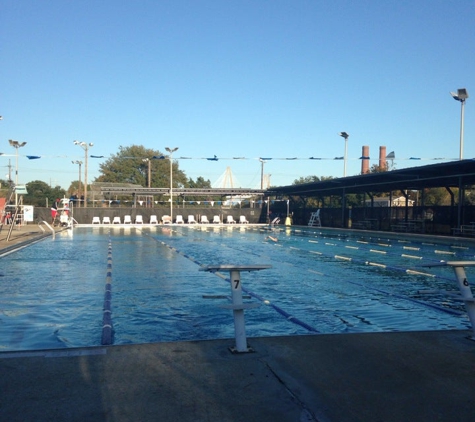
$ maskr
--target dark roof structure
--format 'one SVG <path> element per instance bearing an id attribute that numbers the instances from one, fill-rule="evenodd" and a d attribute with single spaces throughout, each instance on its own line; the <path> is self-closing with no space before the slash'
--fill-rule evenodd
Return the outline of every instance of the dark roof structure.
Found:
<path id="1" fill-rule="evenodd" d="M 427 188 L 443 187 L 448 188 L 464 188 L 475 184 L 475 159 L 464 160 L 423 166 L 377 173 L 372 173 L 361 175 L 327 180 L 303 184 L 270 188 L 267 192 L 273 195 L 291 195 L 317 197 L 355 193 L 369 193 L 386 192 L 400 190 L 420 190 Z"/>
<path id="2" fill-rule="evenodd" d="M 321 197 L 357 193 L 375 193 L 402 190 L 420 190 L 427 188 L 443 187 L 448 188 L 464 188 L 475 184 L 475 159 L 442 163 L 404 169 L 339 178 L 310 183 L 277 187 L 273 187 L 267 190 L 238 188 L 173 188 L 174 195 L 228 196 L 248 195 L 267 196 L 284 196 L 289 195 L 311 197 Z M 93 189 L 100 190 L 102 194 L 140 195 L 163 195 L 169 194 L 169 188 L 144 188 L 137 185 L 127 184 L 93 183 Z"/>
<path id="3" fill-rule="evenodd" d="M 265 190 L 257 189 L 235 188 L 178 188 L 173 188 L 173 193 L 175 196 L 180 195 L 211 196 L 239 196 L 246 195 L 265 196 Z M 122 186 L 124 184 L 110 184 L 106 186 L 103 184 L 94 184 L 97 185 L 93 189 L 100 191 L 101 194 L 130 195 L 170 195 L 170 188 L 145 188 L 138 185 Z"/>

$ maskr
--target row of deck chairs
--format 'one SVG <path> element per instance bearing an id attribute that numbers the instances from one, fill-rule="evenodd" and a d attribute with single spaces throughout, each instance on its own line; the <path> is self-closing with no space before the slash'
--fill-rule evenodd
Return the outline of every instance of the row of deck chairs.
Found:
<path id="1" fill-rule="evenodd" d="M 130 215 L 125 215 L 123 223 L 121 221 L 120 216 L 115 216 L 112 221 L 111 221 L 109 216 L 104 216 L 101 223 L 100 217 L 93 217 L 92 224 L 133 224 L 132 219 Z M 162 218 L 162 224 L 172 224 L 171 217 L 165 214 Z M 187 219 L 187 224 L 195 224 L 199 223 L 195 219 L 194 215 L 189 215 Z M 201 215 L 200 220 L 200 224 L 211 224 L 206 215 Z M 150 218 L 149 224 L 160 224 L 156 215 L 151 215 Z M 237 224 L 232 215 L 228 215 L 226 219 L 226 224 Z M 141 215 L 136 215 L 134 224 L 145 224 Z M 175 221 L 176 224 L 184 224 L 185 222 L 182 215 L 177 215 Z M 247 224 L 250 222 L 242 214 L 239 219 L 239 224 Z M 220 216 L 214 215 L 212 222 L 214 224 L 221 224 Z"/>
<path id="2" fill-rule="evenodd" d="M 213 216 L 213 220 L 210 222 L 206 215 L 201 215 L 199 223 L 204 224 L 221 224 L 220 216 L 217 215 Z M 187 219 L 187 224 L 198 224 L 193 215 L 189 215 Z M 182 215 L 177 215 L 175 221 L 176 224 L 184 224 L 185 222 Z M 226 224 L 235 224 L 237 223 L 231 215 L 228 215 L 226 219 Z M 240 216 L 239 221 L 240 224 L 248 224 L 249 222 L 245 216 Z"/>
<path id="3" fill-rule="evenodd" d="M 102 224 L 132 224 L 133 223 L 132 219 L 130 215 L 125 215 L 123 223 L 121 222 L 121 218 L 119 216 L 115 216 L 111 223 L 110 217 L 106 216 L 102 218 Z M 150 218 L 149 224 L 159 224 L 158 219 L 156 215 L 151 215 Z M 135 224 L 144 224 L 143 218 L 140 214 L 135 217 Z M 99 217 L 93 217 L 92 224 L 101 224 L 101 221 Z"/>

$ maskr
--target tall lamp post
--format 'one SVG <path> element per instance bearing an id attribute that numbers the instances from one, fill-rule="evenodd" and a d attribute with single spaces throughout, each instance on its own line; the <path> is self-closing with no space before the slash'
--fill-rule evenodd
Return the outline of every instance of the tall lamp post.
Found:
<path id="1" fill-rule="evenodd" d="M 88 164 L 88 151 L 89 147 L 93 147 L 93 143 L 80 142 L 80 141 L 75 140 L 73 144 L 78 145 L 85 150 L 85 167 L 84 188 L 84 205 L 82 206 L 86 207 L 87 205 L 87 192 Z"/>
<path id="2" fill-rule="evenodd" d="M 21 147 L 25 146 L 27 142 L 21 142 L 13 140 L 9 140 L 10 145 L 16 149 L 16 157 L 15 178 L 15 209 L 17 208 L 18 204 L 18 195 L 17 191 L 18 181 L 18 149 Z"/>
<path id="3" fill-rule="evenodd" d="M 173 165 L 172 158 L 173 152 L 177 151 L 178 147 L 173 148 L 165 147 L 166 151 L 169 153 L 170 167 L 170 216 L 172 224 L 173 222 L 173 178 L 172 163 Z"/>
<path id="4" fill-rule="evenodd" d="M 465 101 L 469 96 L 467 91 L 465 88 L 457 89 L 457 93 L 451 92 L 450 93 L 454 99 L 461 102 L 461 113 L 460 136 L 460 148 L 459 159 L 462 160 L 463 158 L 463 154 L 464 132 L 464 109 Z"/>
<path id="5" fill-rule="evenodd" d="M 148 166 L 147 184 L 147 187 L 150 188 L 151 188 L 151 160 L 148 158 L 142 159 L 143 162 L 147 162 Z"/>
<path id="6" fill-rule="evenodd" d="M 79 166 L 78 181 L 79 181 L 78 186 L 78 197 L 80 200 L 81 194 L 81 166 L 83 163 L 82 161 L 76 160 L 77 161 L 72 161 L 73 164 L 77 164 Z"/>
<path id="7" fill-rule="evenodd" d="M 262 191 L 264 188 L 264 164 L 267 162 L 264 159 L 260 158 L 259 157 L 259 161 L 261 162 L 261 185 L 260 187 Z"/>
<path id="8" fill-rule="evenodd" d="M 345 139 L 345 143 L 344 160 L 344 177 L 348 176 L 347 175 L 347 143 L 349 135 L 348 133 L 344 132 L 340 132 L 339 135 L 343 137 Z"/>

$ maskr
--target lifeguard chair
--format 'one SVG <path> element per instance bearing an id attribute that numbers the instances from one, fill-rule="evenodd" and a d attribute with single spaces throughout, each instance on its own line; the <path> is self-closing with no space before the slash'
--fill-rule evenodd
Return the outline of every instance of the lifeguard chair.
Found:
<path id="1" fill-rule="evenodd" d="M 315 227 L 321 227 L 320 213 L 320 209 L 319 208 L 316 212 L 312 212 L 308 223 L 308 226 Z"/>

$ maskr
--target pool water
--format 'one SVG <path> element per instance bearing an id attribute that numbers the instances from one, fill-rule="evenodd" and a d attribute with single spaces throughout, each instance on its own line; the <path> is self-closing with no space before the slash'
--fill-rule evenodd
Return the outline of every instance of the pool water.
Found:
<path id="1" fill-rule="evenodd" d="M 230 290 L 227 273 L 217 274 L 200 271 L 201 266 L 226 264 L 243 265 L 271 264 L 272 268 L 256 272 L 242 272 L 241 278 L 247 302 L 260 303 L 260 307 L 245 312 L 247 337 L 328 333 L 465 329 L 470 326 L 463 304 L 447 297 L 421 294 L 421 290 L 457 290 L 452 268 L 421 266 L 446 260 L 472 260 L 475 248 L 461 244 L 454 245 L 353 236 L 340 232 L 311 229 L 276 230 L 272 233 L 261 227 L 232 227 L 169 226 L 146 228 L 91 227 L 62 232 L 54 240 L 48 239 L 0 258 L 0 351 L 42 349 L 100 345 L 106 274 L 111 270 L 113 344 L 234 338 L 233 313 L 218 306 L 229 302 Z M 107 267 L 108 247 L 111 247 L 112 269 Z M 468 267 L 467 276 L 470 281 L 472 271 Z M 267 238 L 270 233 L 278 242 Z"/>

